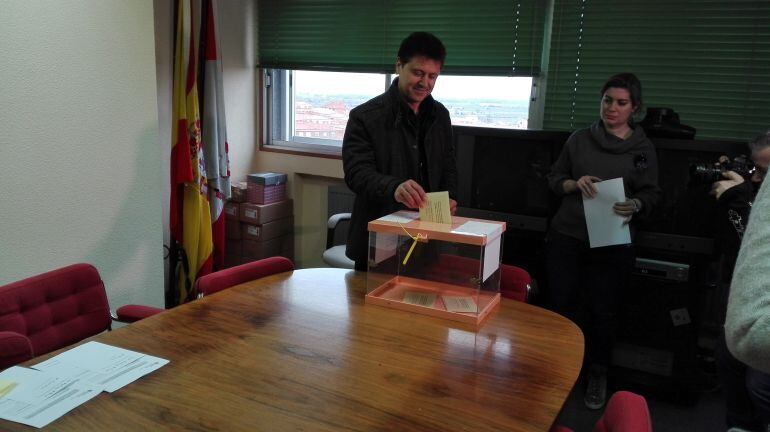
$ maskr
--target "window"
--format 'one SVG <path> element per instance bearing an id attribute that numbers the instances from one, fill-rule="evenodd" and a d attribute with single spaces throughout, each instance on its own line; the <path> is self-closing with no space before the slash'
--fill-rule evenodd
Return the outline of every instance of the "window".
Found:
<path id="1" fill-rule="evenodd" d="M 527 129 L 528 125 L 532 77 L 450 76 L 445 75 L 440 77 L 432 94 L 435 99 L 443 103 L 450 112 L 452 124 L 456 126 L 470 126 L 515 129 Z"/>
<path id="2" fill-rule="evenodd" d="M 340 114 L 346 114 L 356 105 L 383 92 L 390 81 L 399 44 L 407 35 L 416 30 L 431 32 L 441 39 L 447 50 L 448 56 L 434 95 L 448 107 L 456 124 L 495 125 L 506 127 L 523 127 L 530 123 L 528 114 L 531 77 L 539 77 L 543 61 L 542 56 L 546 17 L 552 0 L 425 0 L 418 2 L 390 1 L 361 3 L 353 0 L 258 1 L 258 66 L 268 74 L 264 110 L 265 145 L 337 154 L 340 150 Z M 377 90 L 371 91 L 368 85 L 352 86 L 353 74 L 329 75 L 321 85 L 305 86 L 312 75 L 305 71 L 369 73 Z M 489 93 L 483 97 L 467 97 L 465 84 L 452 84 L 462 76 L 470 76 L 478 95 Z"/>
<path id="3" fill-rule="evenodd" d="M 391 74 L 274 70 L 266 71 L 265 102 L 264 112 L 267 135 L 264 141 L 268 147 L 335 155 L 340 153 L 341 145 L 350 110 L 385 91 L 395 77 Z M 447 107 L 454 125 L 485 127 L 527 129 L 529 115 L 529 100 L 532 82 L 531 77 L 450 76 L 442 75 L 437 82 L 432 95 Z"/>

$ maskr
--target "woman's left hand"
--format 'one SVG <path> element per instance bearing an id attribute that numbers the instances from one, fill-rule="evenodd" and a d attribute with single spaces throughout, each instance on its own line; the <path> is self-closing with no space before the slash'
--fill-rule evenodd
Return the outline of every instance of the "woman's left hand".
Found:
<path id="1" fill-rule="evenodd" d="M 615 213 L 625 218 L 624 223 L 628 223 L 631 219 L 634 214 L 638 212 L 641 208 L 641 201 L 637 199 L 633 198 L 627 198 L 626 201 L 621 202 L 617 202 L 613 205 L 613 209 Z"/>

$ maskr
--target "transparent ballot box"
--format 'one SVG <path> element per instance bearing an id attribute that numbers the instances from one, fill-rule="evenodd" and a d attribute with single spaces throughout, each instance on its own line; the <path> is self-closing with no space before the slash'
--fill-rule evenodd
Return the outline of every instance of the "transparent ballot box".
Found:
<path id="1" fill-rule="evenodd" d="M 451 224 L 445 224 L 420 221 L 417 212 L 400 211 L 368 223 L 369 241 L 366 303 L 410 311 L 472 324 L 479 326 L 500 301 L 500 261 L 505 223 L 453 216 Z"/>

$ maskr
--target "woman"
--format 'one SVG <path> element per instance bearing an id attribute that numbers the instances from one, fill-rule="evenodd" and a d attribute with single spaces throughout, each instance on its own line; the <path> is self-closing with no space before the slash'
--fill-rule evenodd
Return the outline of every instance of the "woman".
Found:
<path id="1" fill-rule="evenodd" d="M 633 115 L 639 112 L 642 105 L 641 83 L 631 72 L 612 76 L 601 89 L 600 119 L 587 128 L 576 131 L 571 135 L 548 176 L 550 188 L 563 199 L 552 221 L 548 236 L 547 269 L 549 277 L 549 301 L 552 309 L 572 319 L 581 325 L 586 336 L 586 363 L 589 367 L 589 380 L 585 398 L 586 407 L 597 410 L 604 405 L 606 396 L 606 373 L 610 360 L 615 328 L 619 294 L 626 284 L 633 269 L 635 255 L 631 244 L 590 249 L 582 200 L 595 198 L 598 193 L 595 183 L 604 179 L 623 178 L 626 200 L 614 204 L 613 211 L 633 227 L 636 219 L 650 213 L 658 201 L 661 193 L 657 183 L 657 161 L 655 149 L 641 127 L 634 127 Z"/>

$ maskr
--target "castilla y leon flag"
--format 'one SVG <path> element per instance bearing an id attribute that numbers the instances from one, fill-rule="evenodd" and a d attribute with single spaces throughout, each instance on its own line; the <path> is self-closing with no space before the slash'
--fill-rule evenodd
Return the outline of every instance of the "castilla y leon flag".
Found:
<path id="1" fill-rule="evenodd" d="M 183 302 L 187 299 L 188 289 L 198 277 L 211 272 L 212 264 L 212 236 L 205 163 L 201 141 L 201 137 L 196 76 L 195 47 L 193 36 L 190 0 L 179 0 L 178 7 L 176 37 L 172 110 L 173 110 L 171 167 L 171 179 L 170 228 L 173 239 L 185 252 L 182 256 L 186 258 L 187 264 L 183 269 L 178 281 L 178 302 Z"/>
<path id="2" fill-rule="evenodd" d="M 230 198 L 230 176 L 225 116 L 221 58 L 218 51 L 219 43 L 215 15 L 217 9 L 215 0 L 204 0 L 202 7 L 201 34 L 201 60 L 199 86 L 202 90 L 201 106 L 203 146 L 206 164 L 206 176 L 208 180 L 213 240 L 213 263 L 216 270 L 224 267 L 225 242 L 225 217 L 223 212 L 225 200 Z"/>

